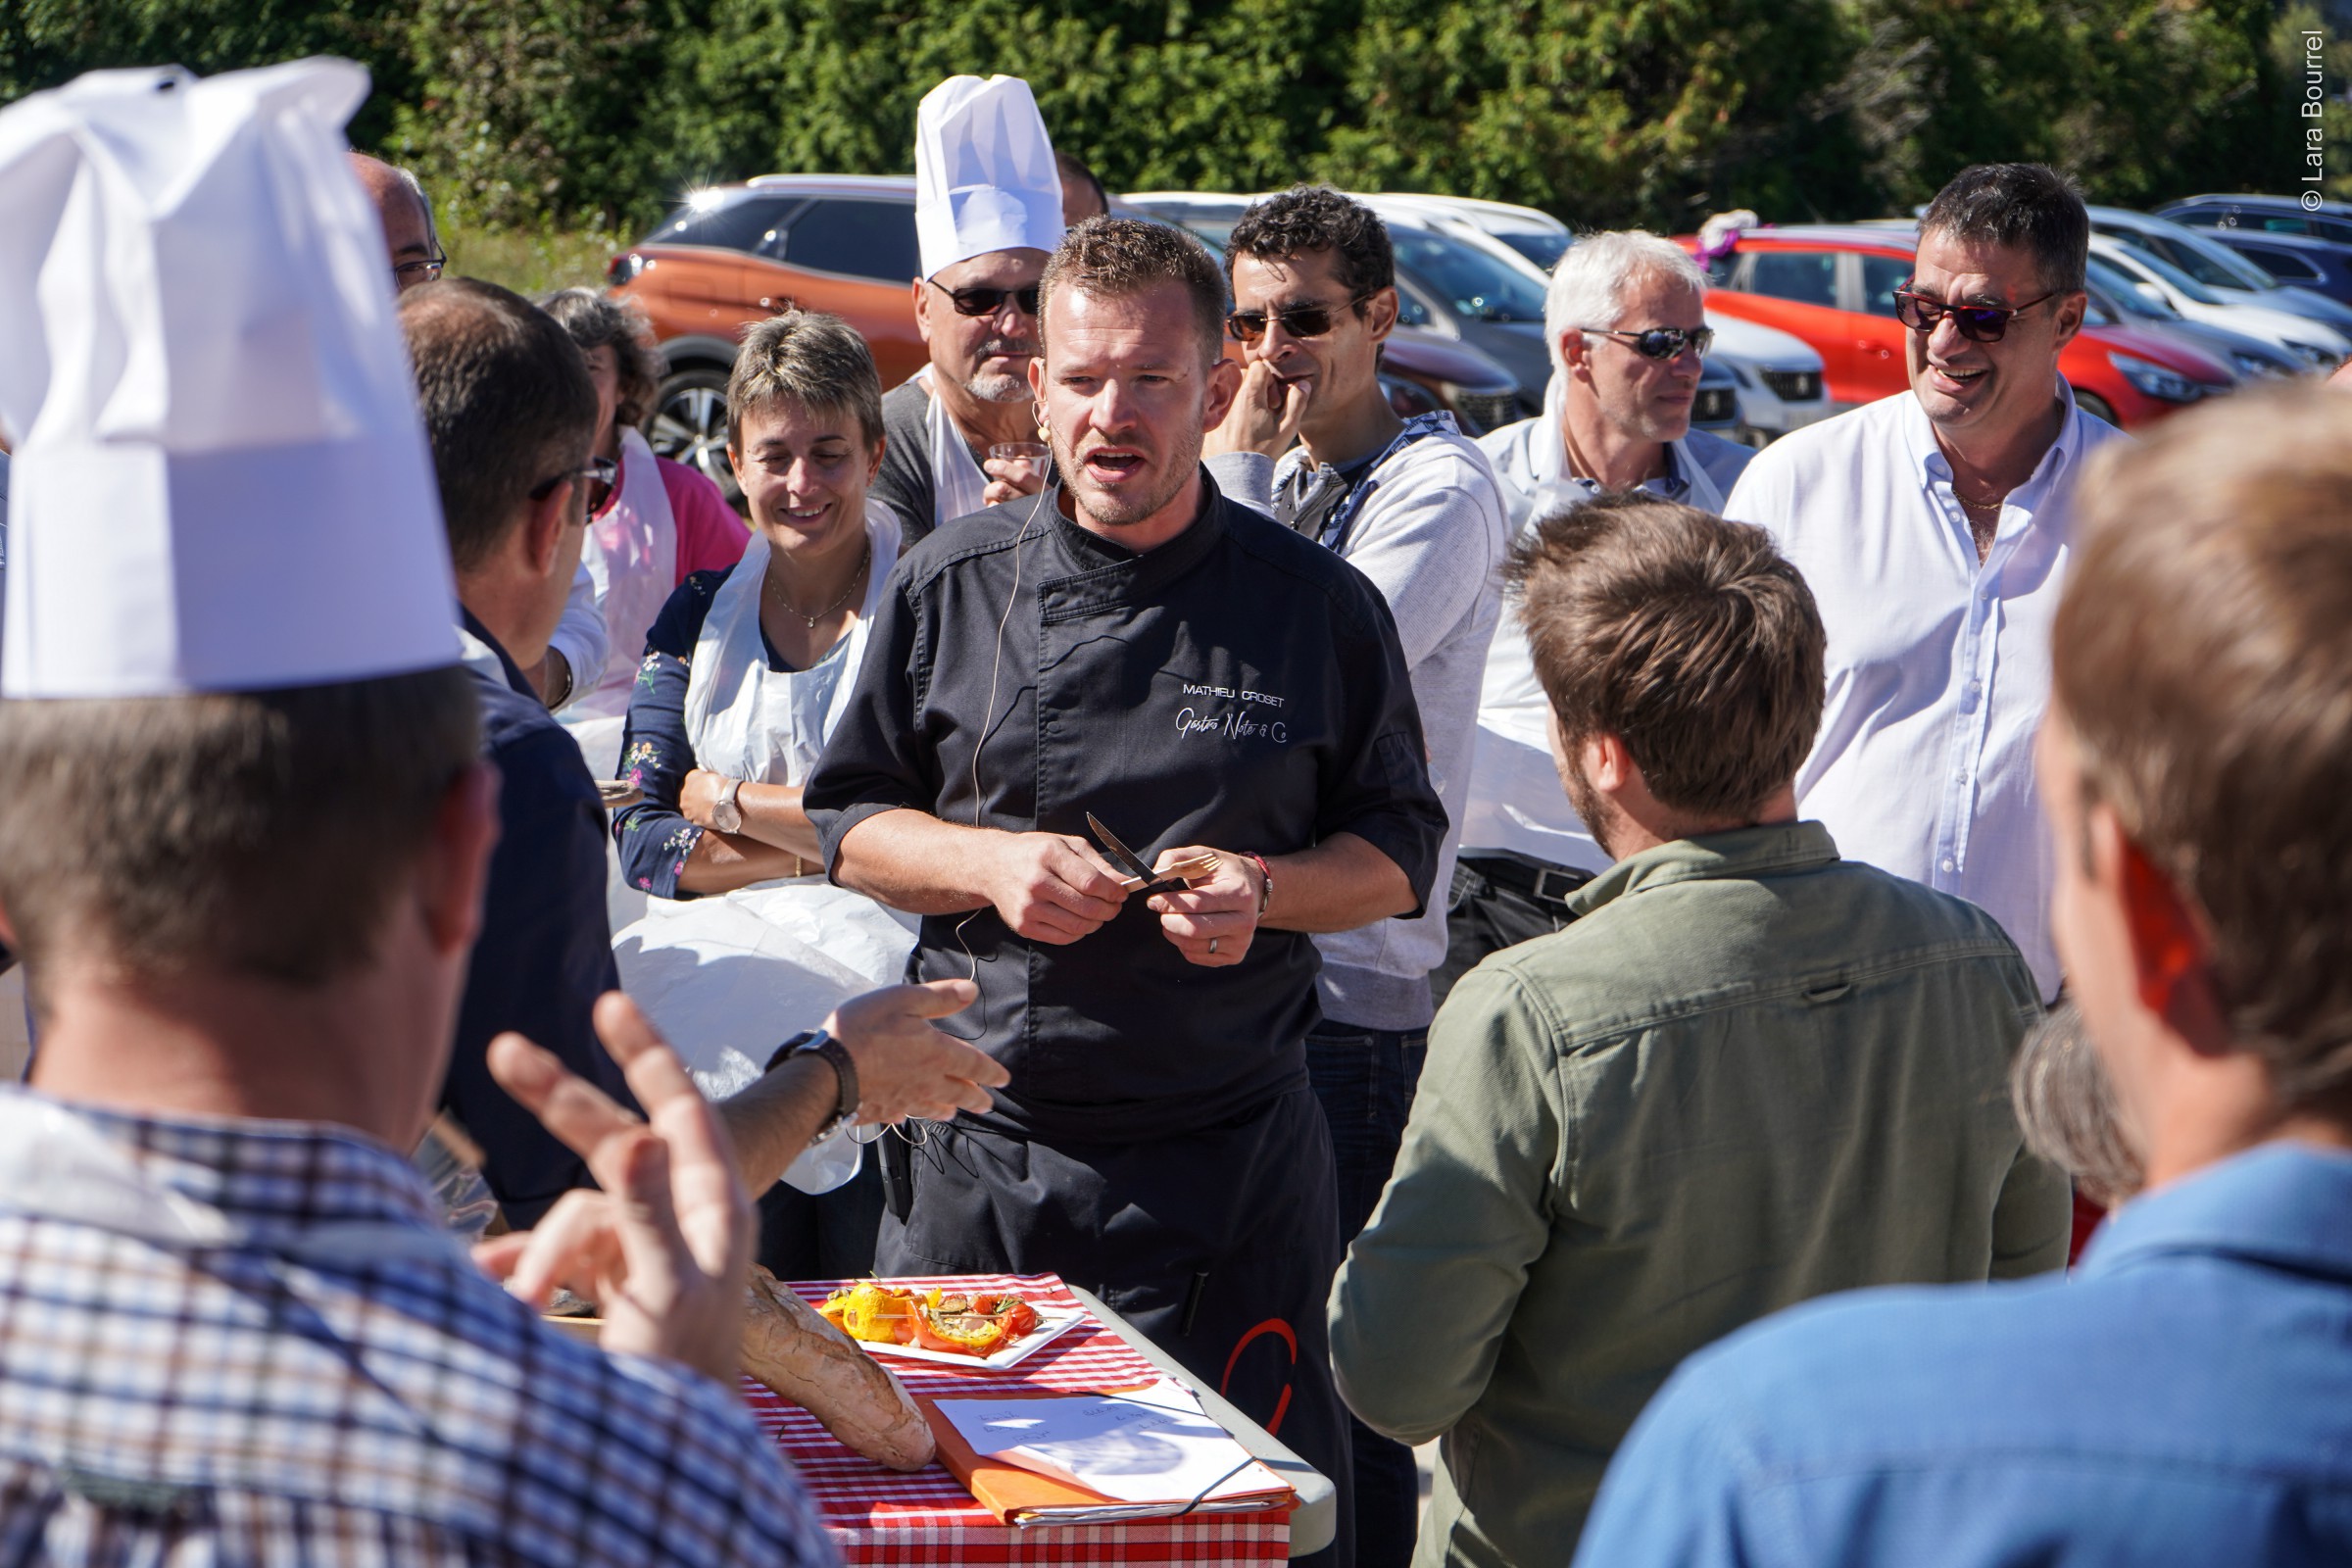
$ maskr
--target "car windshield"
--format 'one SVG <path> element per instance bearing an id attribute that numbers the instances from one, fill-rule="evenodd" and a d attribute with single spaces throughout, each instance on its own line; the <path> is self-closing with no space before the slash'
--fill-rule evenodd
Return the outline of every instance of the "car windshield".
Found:
<path id="1" fill-rule="evenodd" d="M 2180 313 L 2167 300 L 2144 293 L 2135 288 L 2133 279 L 2104 259 L 2093 257 L 2087 261 L 2086 277 L 2090 284 L 2109 298 L 2117 309 L 2135 316 L 2164 319 L 2181 319 Z"/>
<path id="2" fill-rule="evenodd" d="M 1396 224 L 1389 230 L 1397 264 L 1422 279 L 1462 317 L 1485 321 L 1542 321 L 1544 307 L 1544 286 L 1498 258 L 1491 256 L 1458 239 L 1433 231 Z"/>
<path id="3" fill-rule="evenodd" d="M 2204 235 L 2191 233 L 2175 236 L 2180 264 L 2202 281 L 2217 286 L 2266 292 L 2280 285 L 2257 266 L 2221 243 Z M 2207 276 L 2205 270 L 2190 264 L 2193 258 L 2220 271 L 2221 276 Z"/>
<path id="4" fill-rule="evenodd" d="M 2200 304 L 2217 305 L 2224 303 L 2218 296 L 2178 269 L 2143 250 L 2118 241 L 2118 249 L 2125 254 L 2116 260 L 2119 270 L 2128 273 L 2140 272 L 2161 280 L 2183 295 Z"/>

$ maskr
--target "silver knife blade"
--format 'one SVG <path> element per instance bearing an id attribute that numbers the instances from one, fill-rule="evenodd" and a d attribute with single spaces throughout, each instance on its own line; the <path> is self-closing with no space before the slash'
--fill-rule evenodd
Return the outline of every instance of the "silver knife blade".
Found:
<path id="1" fill-rule="evenodd" d="M 1102 845 L 1127 870 L 1129 874 L 1146 883 L 1152 881 L 1152 873 L 1148 865 L 1098 818 L 1090 810 L 1085 817 L 1091 829 Z"/>

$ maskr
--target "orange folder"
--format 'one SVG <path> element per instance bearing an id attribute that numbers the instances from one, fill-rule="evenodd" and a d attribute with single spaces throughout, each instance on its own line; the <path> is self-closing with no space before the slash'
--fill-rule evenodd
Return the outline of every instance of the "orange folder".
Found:
<path id="1" fill-rule="evenodd" d="M 1016 1465 L 979 1455 L 929 1396 L 916 1396 L 914 1400 L 934 1434 L 938 1458 L 980 1503 L 1004 1524 L 1049 1523 L 1059 1514 L 1099 1514 L 1107 1509 L 1132 1508 L 1132 1517 L 1171 1517 L 1183 1506 L 1181 1498 L 1158 1510 L 1149 1505 L 1124 1504 Z M 1196 1510 L 1222 1514 L 1297 1506 L 1297 1494 L 1287 1487 L 1257 1494 L 1220 1498 Z M 1072 1391 L 1040 1391 L 1037 1397 L 1070 1397 Z M 1133 1392 L 1124 1388 L 1094 1391 L 1104 1394 Z M 996 1393 L 989 1397 L 1019 1397 L 1023 1396 Z"/>

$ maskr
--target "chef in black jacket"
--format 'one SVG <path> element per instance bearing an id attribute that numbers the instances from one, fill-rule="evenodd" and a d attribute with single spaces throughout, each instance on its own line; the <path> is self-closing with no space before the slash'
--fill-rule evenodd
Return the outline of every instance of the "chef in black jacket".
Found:
<path id="1" fill-rule="evenodd" d="M 962 520 L 923 541 L 895 569 L 856 689 L 805 795 L 835 881 L 925 917 L 914 962 L 923 977 L 972 976 L 981 1001 L 943 1027 L 975 1040 L 1011 1072 L 994 1112 L 883 1143 L 889 1198 L 877 1262 L 884 1272 L 1054 1271 L 1089 1288 L 1335 1480 L 1348 1519 L 1345 1432 L 1325 1351 L 1324 1303 L 1341 1253 L 1326 1130 L 1307 1083 L 1301 1041 L 1316 1015 L 1314 933 L 1417 912 L 1427 896 L 1443 825 L 1395 627 L 1380 594 L 1347 562 L 1220 495 L 1198 461 L 1203 437 L 1238 390 L 1238 369 L 1220 358 L 1224 285 L 1215 264 L 1189 235 L 1156 222 L 1101 218 L 1072 230 L 1047 270 L 1034 386 L 1064 483 Z M 1131 894 L 1086 834 L 1089 810 L 1155 865 L 1212 854 L 1216 869 L 1189 891 Z"/>

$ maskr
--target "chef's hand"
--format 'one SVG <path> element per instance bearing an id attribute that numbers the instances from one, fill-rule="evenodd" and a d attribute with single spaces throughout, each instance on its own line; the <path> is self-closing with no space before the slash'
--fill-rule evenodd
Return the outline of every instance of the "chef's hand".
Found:
<path id="1" fill-rule="evenodd" d="M 951 1119 L 959 1109 L 980 1112 L 993 1107 L 989 1089 L 1009 1083 L 1009 1074 L 994 1057 L 932 1027 L 929 1020 L 962 1010 L 978 1000 L 978 987 L 968 980 L 956 979 L 884 988 L 842 1003 L 826 1020 L 823 1028 L 847 1049 L 856 1067 L 859 1093 L 858 1119 L 869 1124 L 897 1123 L 912 1115 L 939 1122 Z"/>
<path id="2" fill-rule="evenodd" d="M 983 461 L 981 468 L 990 479 L 983 492 L 984 506 L 998 506 L 1023 496 L 1037 495 L 1045 487 L 1046 466 L 1042 460 L 1005 460 L 990 457 Z"/>
<path id="3" fill-rule="evenodd" d="M 1116 915 L 1126 897 L 1125 881 L 1082 838 L 1047 833 L 996 834 L 986 893 L 1002 918 L 1020 937 L 1064 946 L 1093 933 Z"/>
<path id="4" fill-rule="evenodd" d="M 649 1118 L 643 1121 L 517 1033 L 501 1034 L 488 1047 L 492 1077 L 583 1159 L 604 1190 L 567 1192 L 532 1231 L 503 1236 L 475 1248 L 476 1262 L 522 1299 L 543 1308 L 559 1284 L 597 1303 L 604 1317 L 603 1348 L 677 1360 L 727 1384 L 735 1375 L 755 1222 L 723 1128 L 669 1048 L 633 1003 L 616 991 L 598 1000 L 596 1029 Z"/>
<path id="5" fill-rule="evenodd" d="M 1285 381 L 1267 362 L 1252 362 L 1245 368 L 1242 386 L 1221 423 L 1206 434 L 1203 456 L 1242 452 L 1252 452 L 1278 459 L 1296 440 L 1298 426 L 1311 401 L 1315 384 L 1311 375 Z"/>
<path id="6" fill-rule="evenodd" d="M 1164 851 L 1153 865 L 1157 874 L 1179 861 L 1212 856 L 1218 864 L 1211 875 L 1195 878 L 1187 891 L 1153 894 L 1147 906 L 1160 915 L 1163 933 L 1190 962 L 1207 967 L 1237 964 L 1247 956 L 1257 927 L 1263 872 L 1253 858 L 1199 846 L 1187 846 Z"/>

